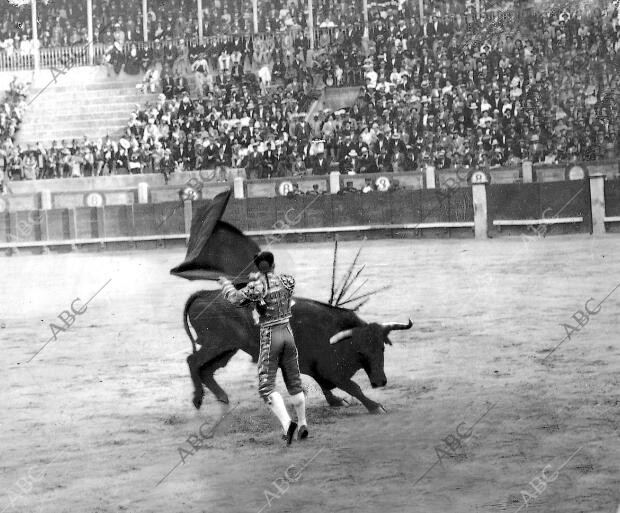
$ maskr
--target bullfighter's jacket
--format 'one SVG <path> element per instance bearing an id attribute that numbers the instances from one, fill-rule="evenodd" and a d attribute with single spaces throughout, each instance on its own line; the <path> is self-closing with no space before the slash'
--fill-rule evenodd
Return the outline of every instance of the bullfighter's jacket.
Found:
<path id="1" fill-rule="evenodd" d="M 249 303 L 253 303 L 259 316 L 259 323 L 261 327 L 269 327 L 287 323 L 291 317 L 292 296 L 294 291 L 295 281 L 293 277 L 285 274 L 279 275 L 270 272 L 266 274 L 256 273 L 250 274 L 250 282 L 242 289 L 236 290 L 233 284 L 226 279 L 223 283 L 222 293 L 228 301 L 237 306 L 242 306 Z"/>

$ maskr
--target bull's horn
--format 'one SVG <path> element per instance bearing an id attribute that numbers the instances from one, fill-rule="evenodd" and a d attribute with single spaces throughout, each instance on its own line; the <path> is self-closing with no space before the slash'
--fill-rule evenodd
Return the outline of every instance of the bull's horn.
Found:
<path id="1" fill-rule="evenodd" d="M 389 331 L 394 330 L 405 330 L 410 329 L 413 325 L 413 323 L 411 319 L 409 319 L 407 324 L 401 323 L 382 323 L 381 325 Z"/>
<path id="2" fill-rule="evenodd" d="M 353 332 L 353 330 L 352 329 L 348 329 L 339 332 L 330 338 L 330 344 L 335 344 L 344 339 L 352 336 Z"/>

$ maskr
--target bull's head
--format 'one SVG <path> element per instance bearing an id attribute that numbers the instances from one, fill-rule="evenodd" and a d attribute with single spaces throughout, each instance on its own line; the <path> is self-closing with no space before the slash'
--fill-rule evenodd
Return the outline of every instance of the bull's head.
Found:
<path id="1" fill-rule="evenodd" d="M 371 323 L 363 326 L 345 330 L 339 332 L 330 338 L 330 344 L 336 344 L 346 339 L 350 339 L 359 359 L 359 363 L 366 373 L 373 388 L 386 386 L 387 380 L 384 370 L 384 352 L 386 344 L 393 345 L 388 337 L 389 333 L 393 330 L 406 330 L 411 328 L 413 324 L 410 318 L 407 324 L 399 323 Z"/>

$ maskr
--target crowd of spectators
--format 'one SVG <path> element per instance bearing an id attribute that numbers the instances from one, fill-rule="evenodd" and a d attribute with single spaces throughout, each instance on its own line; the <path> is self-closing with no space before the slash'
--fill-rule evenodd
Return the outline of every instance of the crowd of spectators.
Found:
<path id="1" fill-rule="evenodd" d="M 617 5 L 605 9 L 589 8 L 587 4 L 575 4 L 565 8 L 523 12 L 502 12 L 490 20 L 477 20 L 466 13 L 444 16 L 437 13 L 422 27 L 405 9 L 392 8 L 383 16 L 374 16 L 370 30 L 371 47 L 367 58 L 352 45 L 350 51 L 336 57 L 335 62 L 346 74 L 362 68 L 365 84 L 354 107 L 338 120 L 331 114 L 323 121 L 323 133 L 330 156 L 339 161 L 341 169 L 356 172 L 367 170 L 395 171 L 416 170 L 430 165 L 440 169 L 463 166 L 484 168 L 515 165 L 525 159 L 538 163 L 550 163 L 611 158 L 620 154 L 618 134 L 620 114 L 618 109 L 620 32 Z"/>
<path id="2" fill-rule="evenodd" d="M 20 152 L 15 150 L 12 145 L 12 140 L 22 120 L 23 114 L 26 108 L 27 86 L 21 82 L 14 78 L 10 84 L 9 90 L 4 97 L 0 99 L 0 193 L 6 193 L 11 167 L 15 161 L 19 161 L 19 168 L 20 178 L 22 177 L 21 156 Z"/>
<path id="3" fill-rule="evenodd" d="M 126 54 L 121 45 L 110 53 L 110 66 L 132 73 L 147 69 L 144 90 L 162 89 L 160 100 L 134 112 L 122 141 L 58 143 L 58 152 L 65 157 L 37 156 L 41 177 L 128 172 L 161 172 L 165 175 L 180 169 L 245 168 L 248 178 L 326 173 L 337 168 L 343 173 L 420 172 L 428 165 L 437 168 L 514 166 L 526 159 L 538 164 L 611 158 L 620 155 L 618 132 L 620 117 L 618 104 L 620 32 L 617 2 L 601 8 L 585 3 L 539 9 L 504 9 L 476 18 L 472 6 L 452 1 L 440 3 L 420 25 L 416 2 L 370 2 L 368 40 L 364 36 L 360 10 L 353 4 L 318 1 L 316 23 L 333 30 L 325 31 L 310 52 L 307 31 L 278 32 L 283 27 L 304 23 L 303 9 L 293 2 L 263 10 L 264 22 L 277 22 L 276 27 L 262 27 L 268 35 L 210 38 L 201 46 L 193 36 L 188 42 L 169 39 L 143 51 L 135 46 Z M 347 110 L 315 112 L 306 122 L 304 114 L 312 98 L 317 71 L 327 86 L 362 84 L 356 103 Z M 216 2 L 208 8 L 219 21 L 247 20 L 247 2 Z M 161 37 L 182 37 L 192 13 L 181 10 L 174 23 L 165 22 Z M 165 11 L 155 10 L 156 19 L 165 18 Z M 76 154 L 84 160 L 73 163 Z"/>
<path id="4" fill-rule="evenodd" d="M 255 75 L 249 74 L 236 78 L 229 72 L 217 76 L 217 80 L 206 83 L 200 98 L 190 98 L 188 80 L 177 71 L 173 77 L 164 71 L 161 93 L 155 102 L 149 103 L 133 112 L 123 137 L 93 140 L 54 141 L 49 149 L 40 144 L 23 148 L 18 145 L 12 146 L 7 137 L 7 157 L 5 166 L 8 179 L 23 179 L 98 176 L 104 174 L 133 173 L 163 173 L 167 182 L 170 173 L 185 170 L 218 169 L 217 180 L 226 180 L 225 173 L 218 170 L 222 167 L 246 167 L 249 178 L 263 178 L 273 176 L 284 176 L 296 165 L 299 174 L 304 174 L 303 159 L 297 155 L 307 155 L 311 136 L 305 129 L 304 112 L 312 100 L 313 89 L 308 81 L 298 82 L 295 76 L 288 84 L 280 83 L 266 88 L 258 82 Z M 260 150 L 260 160 L 255 156 Z"/>
<path id="5" fill-rule="evenodd" d="M 38 34 L 39 46 L 44 48 L 67 46 L 78 43 L 86 43 L 88 39 L 86 2 L 82 0 L 62 0 L 46 1 L 37 1 Z M 93 0 L 93 30 L 95 42 L 107 44 L 144 41 L 142 2 L 121 0 Z M 195 0 L 173 0 L 159 1 L 149 0 L 147 16 L 147 41 L 190 39 L 198 34 L 198 18 Z M 216 0 L 203 2 L 203 34 L 207 36 L 246 35 L 253 32 L 252 0 Z M 5 0 L 0 7 L 0 51 L 29 53 L 31 49 L 32 31 L 32 16 L 29 4 L 21 5 Z M 306 2 L 302 0 L 261 0 L 258 15 L 258 32 L 277 32 L 293 28 L 307 27 L 306 12 Z M 330 13 L 326 19 L 335 17 Z"/>

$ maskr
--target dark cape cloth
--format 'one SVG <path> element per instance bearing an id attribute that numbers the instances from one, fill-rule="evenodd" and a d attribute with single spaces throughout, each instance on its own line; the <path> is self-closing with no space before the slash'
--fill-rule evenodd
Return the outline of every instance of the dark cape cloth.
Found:
<path id="1" fill-rule="evenodd" d="M 218 194 L 208 205 L 199 209 L 193 218 L 185 261 L 170 271 L 172 275 L 178 276 L 190 280 L 217 280 L 220 276 L 224 276 L 231 280 L 235 285 L 245 285 L 248 281 L 248 275 L 257 270 L 253 262 L 254 255 L 260 251 L 260 247 L 252 240 L 235 227 L 221 220 L 230 197 L 232 190 Z"/>

